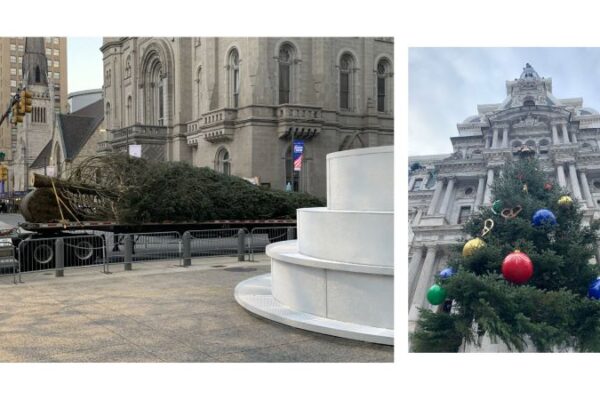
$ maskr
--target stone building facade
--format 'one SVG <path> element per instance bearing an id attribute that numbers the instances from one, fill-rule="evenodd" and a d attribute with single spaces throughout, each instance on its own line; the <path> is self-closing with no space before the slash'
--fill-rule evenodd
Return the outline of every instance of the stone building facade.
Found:
<path id="1" fill-rule="evenodd" d="M 600 217 L 600 115 L 595 109 L 584 107 L 582 98 L 557 99 L 552 93 L 552 79 L 540 77 L 528 63 L 519 78 L 506 83 L 506 96 L 501 103 L 479 105 L 477 114 L 457 124 L 458 135 L 451 138 L 454 154 L 409 157 L 409 326 L 412 331 L 418 316 L 418 307 L 431 307 L 426 299 L 426 291 L 433 283 L 434 275 L 445 267 L 451 245 L 463 242 L 462 226 L 470 214 L 481 207 L 489 207 L 491 202 L 490 186 L 498 175 L 500 167 L 524 145 L 534 149 L 549 179 L 566 188 L 575 200 L 583 206 L 586 224 L 593 218 Z"/>
<path id="2" fill-rule="evenodd" d="M 9 164 L 9 190 L 19 192 L 30 190 L 30 167 L 42 151 L 51 138 L 56 114 L 57 102 L 51 77 L 48 72 L 48 66 L 44 38 L 38 37 L 29 37 L 25 40 L 22 64 L 22 87 L 26 87 L 32 93 L 32 112 L 25 117 L 22 124 L 18 125 L 16 129 L 16 145 Z"/>
<path id="3" fill-rule="evenodd" d="M 3 112 L 10 100 L 17 92 L 19 87 L 25 86 L 23 72 L 23 65 L 25 58 L 25 42 L 30 39 L 26 37 L 0 37 L 0 103 Z M 67 112 L 67 38 L 63 37 L 43 37 L 44 46 L 42 50 L 46 58 L 47 74 L 48 80 L 53 87 L 54 99 L 54 110 L 58 112 Z M 17 143 L 16 139 L 17 129 L 10 124 L 4 122 L 0 127 L 0 150 L 6 154 L 6 160 L 12 160 L 13 153 L 17 151 Z"/>
<path id="4" fill-rule="evenodd" d="M 100 150 L 124 151 L 132 144 L 142 144 L 142 157 L 161 160 L 184 161 L 243 177 L 256 179 L 263 185 L 282 190 L 293 177 L 294 189 L 325 197 L 325 155 L 331 152 L 358 147 L 389 145 L 393 143 L 393 40 L 389 38 L 233 38 L 144 38 L 126 37 L 122 38 L 105 38 L 103 43 L 105 120 L 110 139 L 100 144 Z M 292 139 L 305 140 L 305 152 L 302 171 L 294 176 L 290 153 Z"/>

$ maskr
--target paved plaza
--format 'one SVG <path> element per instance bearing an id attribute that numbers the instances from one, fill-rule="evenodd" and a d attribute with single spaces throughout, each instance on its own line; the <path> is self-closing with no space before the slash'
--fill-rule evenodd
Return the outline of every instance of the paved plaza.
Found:
<path id="1" fill-rule="evenodd" d="M 234 257 L 196 258 L 190 268 L 177 267 L 177 260 L 134 264 L 134 271 L 123 271 L 123 264 L 111 265 L 109 274 L 103 274 L 101 268 L 66 270 L 64 278 L 55 278 L 52 272 L 23 275 L 23 283 L 14 286 L 9 276 L 0 278 L 0 337 L 0 361 L 5 362 L 393 362 L 393 347 L 349 340 L 303 331 L 260 318 L 246 311 L 234 301 L 233 291 L 236 284 L 250 277 L 270 272 L 269 261 L 264 255 L 258 255 L 255 262 L 239 262 Z"/>

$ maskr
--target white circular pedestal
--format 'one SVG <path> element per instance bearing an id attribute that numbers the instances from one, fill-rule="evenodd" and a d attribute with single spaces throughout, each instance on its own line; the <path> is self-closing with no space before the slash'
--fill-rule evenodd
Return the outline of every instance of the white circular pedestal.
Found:
<path id="1" fill-rule="evenodd" d="M 268 245 L 267 254 L 272 258 L 271 273 L 246 280 L 237 285 L 234 295 L 237 302 L 246 309 L 263 317 L 291 326 L 329 335 L 382 344 L 393 345 L 393 268 L 331 262 L 310 257 L 298 253 L 296 240 Z"/>
<path id="2" fill-rule="evenodd" d="M 326 208 L 297 209 L 298 240 L 271 244 L 266 251 L 271 260 L 271 273 L 241 282 L 235 289 L 235 300 L 250 311 L 269 319 L 292 326 L 316 332 L 347 338 L 389 345 L 394 343 L 393 292 L 394 267 L 393 257 L 393 146 L 351 150 L 329 154 L 327 158 L 327 182 L 328 204 Z"/>

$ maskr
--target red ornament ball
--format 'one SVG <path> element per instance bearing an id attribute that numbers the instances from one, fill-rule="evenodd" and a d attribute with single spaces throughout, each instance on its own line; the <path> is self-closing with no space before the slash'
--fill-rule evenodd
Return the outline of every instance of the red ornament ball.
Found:
<path id="1" fill-rule="evenodd" d="M 553 187 L 554 186 L 550 183 L 545 183 L 544 186 L 544 190 L 549 191 L 551 191 Z"/>
<path id="2" fill-rule="evenodd" d="M 507 281 L 517 284 L 522 284 L 527 282 L 533 275 L 533 264 L 529 257 L 524 253 L 517 250 L 507 256 L 506 256 L 502 264 L 502 274 Z"/>

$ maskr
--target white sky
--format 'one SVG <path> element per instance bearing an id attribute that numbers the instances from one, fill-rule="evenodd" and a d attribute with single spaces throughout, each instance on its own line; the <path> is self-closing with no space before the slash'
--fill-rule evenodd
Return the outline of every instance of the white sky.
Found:
<path id="1" fill-rule="evenodd" d="M 450 153 L 452 149 L 449 137 L 458 135 L 456 124 L 462 122 L 468 117 L 477 114 L 477 104 L 500 103 L 506 98 L 505 82 L 519 77 L 525 64 L 529 62 L 540 76 L 552 78 L 553 95 L 559 98 L 582 97 L 584 101 L 584 106 L 600 110 L 600 48 L 410 48 L 409 53 L 409 110 L 408 155 L 426 155 L 444 153 Z"/>
<path id="2" fill-rule="evenodd" d="M 100 89 L 103 84 L 103 73 L 102 54 L 100 50 L 102 43 L 102 37 L 67 37 L 67 59 L 68 93 L 84 90 L 93 89 Z"/>

